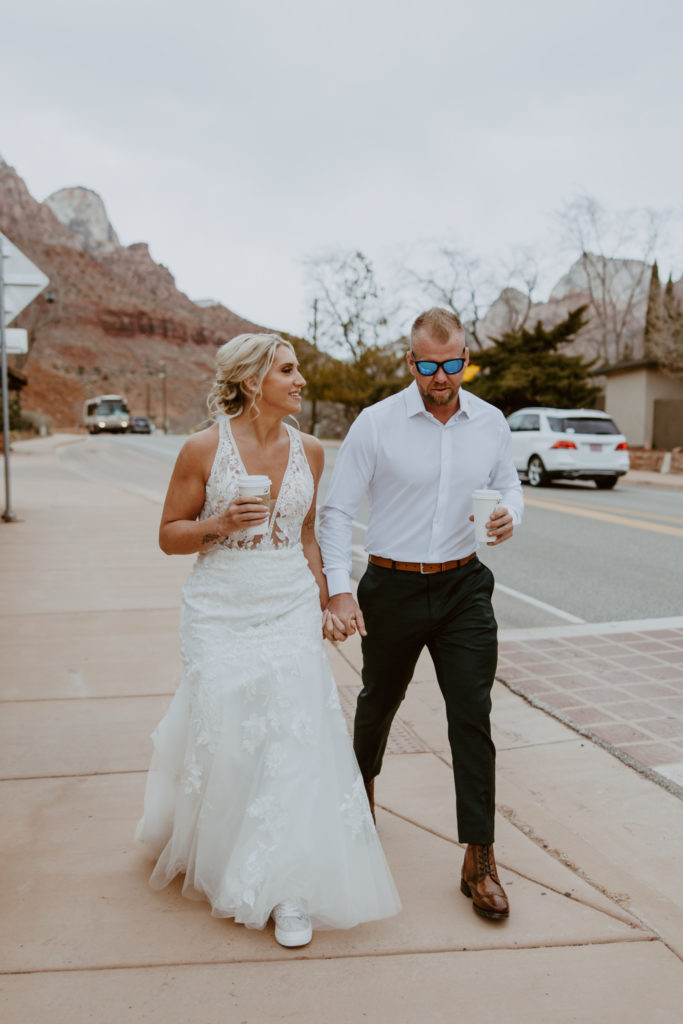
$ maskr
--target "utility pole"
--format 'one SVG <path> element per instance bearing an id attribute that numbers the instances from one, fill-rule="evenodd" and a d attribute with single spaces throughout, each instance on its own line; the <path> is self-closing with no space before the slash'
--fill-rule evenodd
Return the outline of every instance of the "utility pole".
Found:
<path id="1" fill-rule="evenodd" d="M 163 415 L 163 430 L 166 435 L 168 431 L 167 400 L 167 373 L 165 365 L 162 365 L 159 374 L 162 380 L 162 393 Z"/>
<path id="2" fill-rule="evenodd" d="M 16 518 L 12 509 L 11 494 L 10 449 L 9 404 L 5 323 L 4 263 L 5 256 L 2 236 L 0 236 L 0 337 L 3 423 L 4 457 L 5 494 L 6 502 L 2 518 L 6 522 L 12 522 Z"/>
<path id="3" fill-rule="evenodd" d="M 316 437 L 318 436 L 317 411 L 316 385 L 312 388 L 311 407 L 311 433 Z M 312 341 L 314 347 L 317 351 L 318 323 L 318 298 L 316 297 L 313 301 Z"/>
<path id="4" fill-rule="evenodd" d="M 0 368 L 2 399 L 6 507 L 2 517 L 5 522 L 12 522 L 16 519 L 11 502 L 9 398 L 7 360 L 8 342 L 14 345 L 11 352 L 28 352 L 27 332 L 23 329 L 13 329 L 9 340 L 6 324 L 10 322 L 44 290 L 50 279 L 35 265 L 5 236 L 0 232 Z M 16 335 L 21 335 L 21 340 L 17 342 Z"/>
<path id="5" fill-rule="evenodd" d="M 167 369 L 165 364 L 157 364 L 156 368 L 146 359 L 143 364 L 148 373 L 152 374 L 156 373 L 161 382 L 162 394 L 162 428 L 164 433 L 168 433 L 167 396 Z M 150 386 L 148 381 L 146 384 L 146 393 L 147 415 L 150 416 Z"/>

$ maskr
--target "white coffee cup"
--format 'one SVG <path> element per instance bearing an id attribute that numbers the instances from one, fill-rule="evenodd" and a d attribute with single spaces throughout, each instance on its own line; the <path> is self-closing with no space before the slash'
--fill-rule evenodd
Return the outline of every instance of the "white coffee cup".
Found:
<path id="1" fill-rule="evenodd" d="M 478 489 L 473 492 L 472 499 L 476 540 L 481 543 L 487 543 L 489 539 L 487 532 L 487 524 L 493 510 L 502 501 L 502 494 L 498 490 L 488 489 Z"/>
<path id="2" fill-rule="evenodd" d="M 238 478 L 238 496 L 263 501 L 267 512 L 269 508 L 271 479 L 264 475 L 244 475 Z M 268 527 L 268 518 L 262 522 L 246 527 L 243 532 L 247 536 L 252 537 L 266 534 Z"/>

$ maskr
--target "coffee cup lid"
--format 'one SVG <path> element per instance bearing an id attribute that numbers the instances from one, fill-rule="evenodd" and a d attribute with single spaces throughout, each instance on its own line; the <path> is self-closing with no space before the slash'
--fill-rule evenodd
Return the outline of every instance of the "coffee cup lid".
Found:
<path id="1" fill-rule="evenodd" d="M 270 486 L 271 480 L 267 475 L 250 475 L 246 474 L 238 477 L 238 485 L 246 484 L 257 485 L 265 485 Z"/>

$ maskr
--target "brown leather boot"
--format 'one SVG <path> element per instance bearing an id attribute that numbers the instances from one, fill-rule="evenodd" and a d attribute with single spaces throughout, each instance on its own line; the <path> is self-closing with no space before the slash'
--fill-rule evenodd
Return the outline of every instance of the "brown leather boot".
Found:
<path id="1" fill-rule="evenodd" d="M 373 821 L 376 824 L 374 801 L 374 778 L 365 783 L 365 788 Z"/>
<path id="2" fill-rule="evenodd" d="M 498 877 L 492 845 L 483 845 L 469 844 L 466 849 L 461 876 L 461 892 L 473 901 L 473 909 L 480 915 L 489 919 L 500 920 L 509 916 L 509 903 Z"/>

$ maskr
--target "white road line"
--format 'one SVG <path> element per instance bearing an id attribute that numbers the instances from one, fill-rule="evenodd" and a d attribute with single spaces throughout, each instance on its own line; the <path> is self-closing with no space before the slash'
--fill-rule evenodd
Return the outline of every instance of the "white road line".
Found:
<path id="1" fill-rule="evenodd" d="M 652 765 L 653 770 L 669 779 L 679 785 L 683 785 L 683 763 L 673 763 L 669 764 L 660 764 Z"/>
<path id="2" fill-rule="evenodd" d="M 544 602 L 506 586 L 496 582 L 495 589 L 512 597 L 556 616 L 557 617 L 574 624 L 581 624 L 587 621 Z"/>

